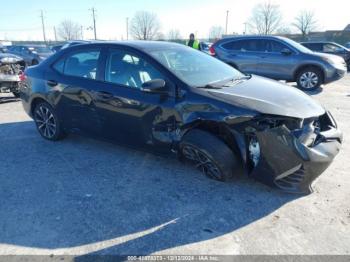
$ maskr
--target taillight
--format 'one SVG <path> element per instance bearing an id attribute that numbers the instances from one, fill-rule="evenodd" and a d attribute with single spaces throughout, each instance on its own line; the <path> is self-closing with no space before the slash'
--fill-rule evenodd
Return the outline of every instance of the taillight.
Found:
<path id="1" fill-rule="evenodd" d="M 19 80 L 22 82 L 24 82 L 27 78 L 27 77 L 24 72 L 21 72 L 19 76 Z"/>
<path id="2" fill-rule="evenodd" d="M 215 56 L 216 55 L 215 50 L 212 45 L 209 49 L 209 53 L 211 56 Z"/>

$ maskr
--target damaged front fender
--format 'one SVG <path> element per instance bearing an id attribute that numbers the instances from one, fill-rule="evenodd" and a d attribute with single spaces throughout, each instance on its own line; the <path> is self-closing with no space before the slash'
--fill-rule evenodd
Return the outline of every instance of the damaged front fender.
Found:
<path id="1" fill-rule="evenodd" d="M 259 161 L 258 161 L 250 174 L 250 176 L 268 185 L 273 186 L 288 192 L 308 194 L 312 192 L 312 183 L 331 163 L 340 150 L 342 133 L 334 127 L 330 127 L 327 131 L 318 133 L 323 139 L 319 143 L 309 146 L 304 144 L 285 126 L 278 127 L 256 132 L 256 136 L 260 149 Z"/>

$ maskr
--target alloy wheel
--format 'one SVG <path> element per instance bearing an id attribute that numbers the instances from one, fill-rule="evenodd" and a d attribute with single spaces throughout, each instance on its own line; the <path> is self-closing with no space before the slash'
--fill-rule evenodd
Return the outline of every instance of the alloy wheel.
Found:
<path id="1" fill-rule="evenodd" d="M 56 121 L 53 114 L 49 108 L 43 105 L 41 105 L 36 109 L 35 114 L 35 121 L 39 131 L 44 137 L 49 139 L 53 138 L 56 134 L 57 130 L 57 126 Z"/>
<path id="2" fill-rule="evenodd" d="M 317 74 L 313 72 L 306 72 L 302 74 L 300 78 L 300 83 L 302 87 L 306 89 L 311 89 L 318 85 L 319 79 L 319 78 Z"/>
<path id="3" fill-rule="evenodd" d="M 222 181 L 222 175 L 219 169 L 213 161 L 204 153 L 198 149 L 194 147 L 189 145 L 185 145 L 182 149 L 182 154 L 183 154 L 185 158 L 194 163 L 197 169 L 198 169 L 204 174 L 210 178 L 217 180 Z"/>

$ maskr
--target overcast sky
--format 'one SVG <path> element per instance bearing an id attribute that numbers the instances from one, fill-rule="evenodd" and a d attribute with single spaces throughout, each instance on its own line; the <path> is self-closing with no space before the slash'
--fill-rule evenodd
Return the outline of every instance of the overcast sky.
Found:
<path id="1" fill-rule="evenodd" d="M 85 29 L 92 25 L 91 7 L 95 7 L 97 11 L 97 28 L 98 38 L 110 40 L 126 38 L 126 17 L 132 18 L 136 11 L 143 10 L 156 13 L 162 25 L 162 32 L 166 35 L 170 29 L 179 29 L 183 37 L 187 37 L 192 32 L 196 33 L 199 38 L 208 38 L 209 28 L 218 25 L 225 28 L 226 10 L 229 10 L 229 20 L 228 31 L 242 33 L 244 29 L 244 24 L 250 17 L 252 8 L 257 4 L 264 1 L 256 0 L 147 0 L 72 0 L 58 0 L 54 1 L 44 0 L 18 0 L 14 1 L 6 0 L 0 0 L 0 39 L 17 40 L 42 40 L 42 35 L 40 15 L 40 9 L 44 11 L 45 16 L 46 32 L 49 39 L 54 39 L 53 27 L 58 25 L 63 19 L 69 19 L 78 23 L 84 27 L 84 38 L 93 38 L 93 31 Z M 284 23 L 288 26 L 300 10 L 305 9 L 314 11 L 320 30 L 339 30 L 350 24 L 349 5 L 349 0 L 275 0 L 271 2 L 279 5 L 284 17 Z"/>

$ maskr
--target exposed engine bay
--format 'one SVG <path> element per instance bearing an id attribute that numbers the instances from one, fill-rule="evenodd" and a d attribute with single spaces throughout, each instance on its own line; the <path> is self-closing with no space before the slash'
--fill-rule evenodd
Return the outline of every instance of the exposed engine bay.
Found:
<path id="1" fill-rule="evenodd" d="M 0 92 L 4 93 L 7 92 L 11 92 L 16 96 L 18 96 L 19 90 L 19 86 L 20 76 L 24 70 L 25 68 L 25 63 L 23 59 L 17 56 L 16 56 L 9 54 L 1 54 L 0 57 Z"/>

